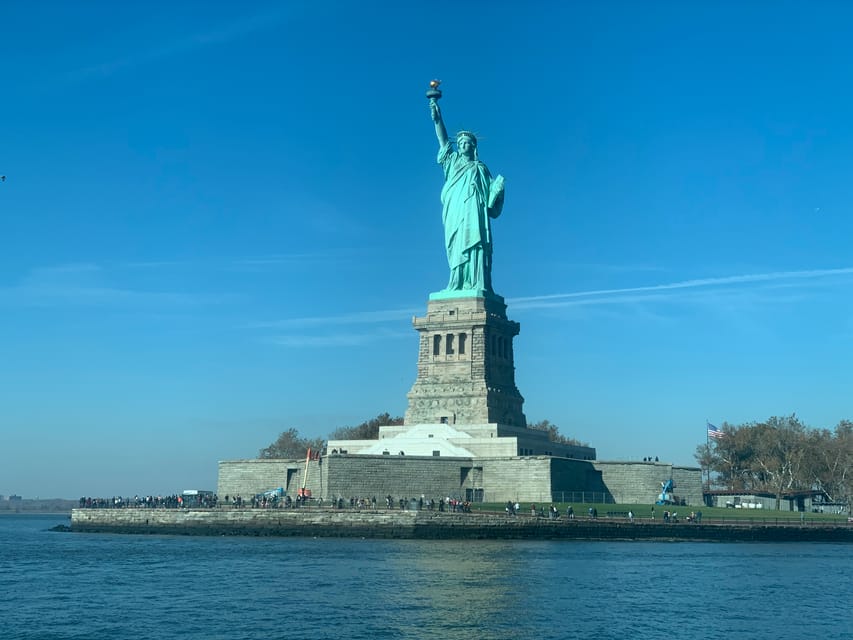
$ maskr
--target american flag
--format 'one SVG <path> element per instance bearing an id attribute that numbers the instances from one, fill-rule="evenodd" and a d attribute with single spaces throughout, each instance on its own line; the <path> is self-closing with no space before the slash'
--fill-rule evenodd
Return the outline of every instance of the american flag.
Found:
<path id="1" fill-rule="evenodd" d="M 710 423 L 707 423 L 707 433 L 710 438 L 723 438 L 726 434 L 720 430 L 714 425 Z"/>

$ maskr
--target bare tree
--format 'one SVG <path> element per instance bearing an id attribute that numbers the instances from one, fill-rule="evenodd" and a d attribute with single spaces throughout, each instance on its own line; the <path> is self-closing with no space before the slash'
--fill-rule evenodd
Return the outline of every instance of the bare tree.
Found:
<path id="1" fill-rule="evenodd" d="M 529 424 L 528 427 L 535 430 L 547 432 L 549 441 L 557 443 L 578 446 L 589 446 L 588 443 L 583 442 L 572 437 L 565 436 L 560 434 L 558 426 L 546 419 L 535 423 Z"/>
<path id="2" fill-rule="evenodd" d="M 340 427 L 331 433 L 329 439 L 339 440 L 360 439 L 378 439 L 379 429 L 380 426 L 390 426 L 402 425 L 404 421 L 403 416 L 392 417 L 389 413 L 385 412 L 378 415 L 374 418 L 355 426 L 350 426 Z"/>
<path id="3" fill-rule="evenodd" d="M 723 423 L 721 436 L 706 444 L 697 447 L 695 458 L 709 474 L 709 485 L 744 491 L 766 491 L 775 494 L 777 510 L 785 493 L 794 490 L 821 490 L 832 501 L 850 504 L 853 485 L 853 422 L 842 420 L 833 431 L 810 429 L 794 415 L 782 417 L 772 417 L 765 421 L 744 424 L 737 426 Z"/>
<path id="4" fill-rule="evenodd" d="M 793 415 L 784 418 L 772 417 L 767 422 L 754 425 L 753 429 L 756 439 L 756 449 L 754 457 L 763 489 L 774 492 L 776 498 L 776 509 L 780 509 L 783 492 L 799 487 L 803 461 L 805 457 L 805 426 Z"/>
<path id="5" fill-rule="evenodd" d="M 259 458 L 264 459 L 291 459 L 304 457 L 307 453 L 309 448 L 313 451 L 321 451 L 325 443 L 324 438 L 318 438 L 310 439 L 301 437 L 295 428 L 290 428 L 280 434 L 276 440 L 267 447 L 259 451 Z"/>

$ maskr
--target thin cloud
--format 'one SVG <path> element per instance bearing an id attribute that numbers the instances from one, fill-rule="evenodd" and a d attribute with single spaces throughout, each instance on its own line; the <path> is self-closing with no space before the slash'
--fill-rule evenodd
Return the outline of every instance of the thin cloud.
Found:
<path id="1" fill-rule="evenodd" d="M 225 43 L 277 24 L 284 18 L 283 9 L 245 17 L 225 26 L 205 32 L 192 34 L 182 38 L 127 55 L 127 56 L 77 69 L 66 74 L 65 81 L 71 83 L 79 82 L 96 77 L 107 77 L 124 70 L 202 48 Z"/>
<path id="2" fill-rule="evenodd" d="M 130 269 L 160 269 L 165 268 L 180 267 L 194 264 L 194 263 L 178 261 L 138 261 L 136 262 L 127 262 L 118 264 L 116 267 Z"/>
<path id="3" fill-rule="evenodd" d="M 275 266 L 287 266 L 304 264 L 308 262 L 315 263 L 323 261 L 323 257 L 316 254 L 294 254 L 292 255 L 285 255 L 260 258 L 238 260 L 233 263 L 238 266 L 264 267 Z"/>
<path id="4" fill-rule="evenodd" d="M 227 302 L 231 296 L 190 294 L 177 292 L 144 291 L 100 286 L 72 285 L 41 285 L 12 287 L 0 289 L 0 304 L 8 306 L 32 306 L 36 307 L 65 306 L 100 306 L 123 305 L 164 306 L 184 306 Z"/>
<path id="5" fill-rule="evenodd" d="M 46 267 L 39 267 L 31 270 L 26 276 L 25 281 L 29 282 L 48 281 L 52 281 L 58 278 L 78 277 L 84 275 L 90 275 L 102 272 L 102 266 L 91 263 L 71 263 L 69 264 Z"/>
<path id="6" fill-rule="evenodd" d="M 582 263 L 571 262 L 567 263 L 560 263 L 563 268 L 577 270 L 584 270 L 613 273 L 655 272 L 665 272 L 665 268 L 657 265 L 643 264 L 618 264 L 596 263 Z"/>
<path id="7" fill-rule="evenodd" d="M 175 268 L 180 269 L 200 269 L 235 272 L 255 272 L 282 267 L 295 267 L 332 262 L 344 262 L 358 260 L 362 258 L 365 251 L 361 249 L 353 250 L 341 249 L 336 251 L 318 252 L 307 252 L 288 254 L 275 254 L 231 259 L 227 258 L 203 260 L 160 260 L 126 262 L 114 264 L 114 268 L 148 270 Z"/>
<path id="8" fill-rule="evenodd" d="M 832 277 L 853 275 L 853 266 L 844 268 L 777 272 L 698 279 L 644 286 L 562 293 L 515 298 L 506 300 L 516 310 L 539 309 L 554 309 L 576 306 L 580 307 L 632 305 L 637 307 L 651 303 L 691 302 L 696 304 L 711 303 L 720 307 L 724 301 L 741 310 L 747 305 L 753 306 L 774 303 L 797 303 L 806 297 L 800 285 L 807 281 L 812 289 L 827 287 Z M 420 306 L 325 316 L 311 316 L 249 323 L 242 328 L 248 329 L 292 330 L 339 326 L 397 323 L 424 312 Z M 291 335 L 274 338 L 273 342 L 285 346 L 325 346 L 347 344 L 363 344 L 371 339 L 371 334 L 346 334 L 323 336 Z M 763 285 L 758 289 L 748 285 Z"/>
<path id="9" fill-rule="evenodd" d="M 314 326 L 333 326 L 361 324 L 376 324 L 403 320 L 412 317 L 423 310 L 412 308 L 360 312 L 331 316 L 319 316 L 295 318 L 274 321 L 250 323 L 246 328 L 255 329 L 273 329 L 294 328 Z"/>
<path id="10" fill-rule="evenodd" d="M 736 287 L 740 285 L 817 280 L 821 280 L 833 277 L 853 274 L 853 267 L 846 268 L 776 272 L 757 274 L 749 274 L 712 278 L 698 279 L 637 287 L 584 291 L 515 298 L 507 301 L 517 309 L 551 307 L 581 304 L 607 304 L 613 301 L 621 302 L 638 300 L 636 294 L 653 294 L 661 292 L 674 292 L 695 289 Z M 652 295 L 642 295 L 640 299 L 651 300 Z"/>
<path id="11" fill-rule="evenodd" d="M 277 346 L 291 348 L 343 347 L 361 346 L 394 338 L 411 337 L 410 332 L 382 331 L 368 333 L 344 332 L 325 335 L 280 335 L 269 337 L 265 341 Z"/>
<path id="12" fill-rule="evenodd" d="M 361 259 L 367 251 L 362 248 L 357 249 L 337 249 L 333 251 L 327 251 L 285 254 L 277 254 L 239 259 L 233 261 L 233 265 L 239 267 L 269 267 L 288 266 L 334 262 L 346 262 Z"/>
<path id="13" fill-rule="evenodd" d="M 364 326 L 390 324 L 399 326 L 421 310 L 413 308 L 395 309 L 370 311 L 328 316 L 316 316 L 296 318 L 265 322 L 256 322 L 243 326 L 247 329 L 272 330 L 277 334 L 263 338 L 264 342 L 280 347 L 295 348 L 357 347 L 391 339 L 410 338 L 412 331 L 379 326 L 371 329 Z"/>
<path id="14" fill-rule="evenodd" d="M 25 275 L 17 285 L 0 288 L 0 305 L 10 307 L 132 306 L 137 307 L 169 307 L 224 303 L 234 300 L 234 296 L 227 294 L 207 294 L 144 290 L 112 286 L 104 281 L 102 267 L 94 264 L 71 264 L 49 267 L 35 268 Z"/>

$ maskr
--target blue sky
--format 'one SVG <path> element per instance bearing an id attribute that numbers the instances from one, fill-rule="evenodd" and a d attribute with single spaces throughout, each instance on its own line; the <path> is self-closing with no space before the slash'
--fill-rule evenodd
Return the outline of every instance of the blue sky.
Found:
<path id="1" fill-rule="evenodd" d="M 417 337 L 410 320 L 447 281 L 439 200 L 442 177 L 425 92 L 432 77 L 443 79 L 442 109 L 449 128 L 478 131 L 481 160 L 508 181 L 504 213 L 494 224 L 494 283 L 522 330 L 515 343 L 517 381 L 529 421 L 546 419 L 597 448 L 601 459 L 641 459 L 648 455 L 686 465 L 705 438 L 705 421 L 738 423 L 795 413 L 809 425 L 829 428 L 850 417 L 853 380 L 853 238 L 852 11 L 845 3 L 436 3 L 4 3 L 0 28 L 3 92 L 0 106 L 0 372 L 0 493 L 37 497 L 157 493 L 215 487 L 218 460 L 253 457 L 287 427 L 315 437 L 385 412 L 402 415 L 416 373 Z"/>

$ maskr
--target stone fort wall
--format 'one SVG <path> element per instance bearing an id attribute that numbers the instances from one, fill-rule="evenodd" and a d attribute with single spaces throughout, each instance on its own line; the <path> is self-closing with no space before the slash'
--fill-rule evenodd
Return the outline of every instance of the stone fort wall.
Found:
<path id="1" fill-rule="evenodd" d="M 312 497 L 325 499 L 376 496 L 379 501 L 389 494 L 396 500 L 402 497 L 466 497 L 466 490 L 482 491 L 483 500 L 490 501 L 520 500 L 545 502 L 551 499 L 551 470 L 554 459 L 545 456 L 484 459 L 403 456 L 333 455 L 309 463 L 306 488 L 312 491 Z M 302 485 L 305 463 L 297 460 L 256 460 L 220 461 L 217 493 L 221 498 L 241 495 L 244 499 L 273 488 L 282 487 L 293 497 Z M 582 473 L 569 476 L 581 483 Z M 563 461 L 563 467 L 574 461 Z"/>
<path id="2" fill-rule="evenodd" d="M 238 496 L 247 499 L 262 492 L 280 487 L 286 490 L 288 494 L 295 497 L 302 486 L 306 466 L 304 460 L 264 459 L 249 459 L 243 460 L 220 461 L 217 486 L 217 493 L 221 500 L 227 495 L 231 498 Z M 311 490 L 313 495 L 322 495 L 324 484 L 322 464 L 317 460 L 309 462 L 307 481 L 304 488 Z"/>
<path id="3" fill-rule="evenodd" d="M 376 497 L 379 501 L 389 494 L 393 499 L 426 497 L 435 499 L 447 496 L 464 498 L 466 488 L 475 488 L 476 482 L 474 466 L 470 459 L 442 457 L 388 456 L 354 456 L 342 455 L 327 457 L 328 485 L 329 497 L 348 499 L 350 497 Z"/>
<path id="4" fill-rule="evenodd" d="M 609 493 L 617 503 L 653 504 L 660 493 L 660 483 L 672 478 L 676 486 L 674 494 L 694 506 L 702 505 L 701 471 L 697 468 L 675 466 L 665 463 L 584 461 L 544 456 L 529 456 L 473 459 L 441 457 L 334 455 L 309 462 L 306 486 L 314 497 L 326 499 L 376 496 L 379 501 L 389 494 L 395 499 L 425 496 L 432 498 L 447 496 L 466 498 L 466 490 L 477 490 L 483 501 L 492 502 L 516 501 L 544 503 L 553 501 L 559 492 L 586 492 Z M 245 499 L 267 490 L 282 487 L 293 497 L 302 486 L 306 465 L 300 460 L 255 460 L 220 461 L 217 491 L 220 497 L 240 495 Z"/>
<path id="5" fill-rule="evenodd" d="M 675 485 L 674 495 L 685 500 L 688 505 L 701 506 L 703 502 L 703 493 L 700 468 L 675 466 L 668 463 L 656 462 L 622 462 L 594 461 L 593 465 L 601 474 L 602 482 L 613 496 L 615 502 L 629 504 L 654 504 L 661 492 L 661 484 L 672 478 Z"/>

